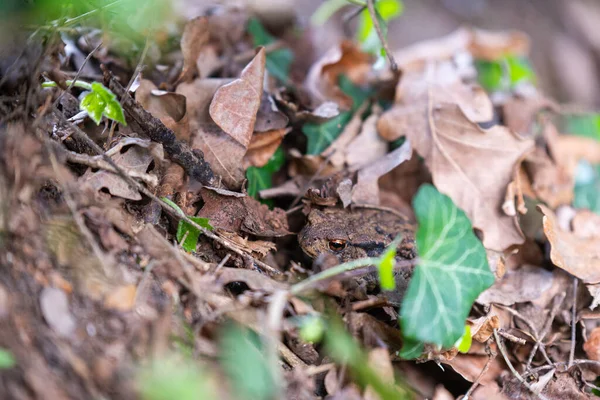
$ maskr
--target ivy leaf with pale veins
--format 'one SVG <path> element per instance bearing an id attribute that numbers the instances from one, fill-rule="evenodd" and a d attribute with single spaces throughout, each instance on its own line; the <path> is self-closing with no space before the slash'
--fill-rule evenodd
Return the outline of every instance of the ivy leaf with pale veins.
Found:
<path id="1" fill-rule="evenodd" d="M 494 283 L 494 276 L 489 268 L 485 250 L 482 244 L 473 233 L 472 226 L 464 212 L 455 206 L 450 198 L 437 191 L 433 186 L 426 184 L 421 187 L 412 204 L 419 224 L 416 234 L 417 247 L 420 261 L 415 270 L 402 304 L 400 321 L 403 335 L 412 342 L 424 342 L 451 348 L 464 332 L 465 321 L 476 297 Z"/>
<path id="2" fill-rule="evenodd" d="M 321 124 L 311 123 L 306 123 L 302 128 L 303 133 L 307 136 L 308 141 L 307 148 L 307 155 L 314 155 L 319 154 L 331 144 L 340 134 L 352 117 L 352 113 L 348 111 L 341 113 L 335 117 Z"/>
<path id="3" fill-rule="evenodd" d="M 278 79 L 283 82 L 287 82 L 289 74 L 290 67 L 293 60 L 294 56 L 290 49 L 286 48 L 282 48 L 270 52 L 266 57 L 266 67 L 269 72 Z M 271 34 L 269 34 L 261 23 L 257 18 L 251 18 L 248 22 L 247 29 L 252 38 L 254 46 L 265 46 L 277 41 Z"/>

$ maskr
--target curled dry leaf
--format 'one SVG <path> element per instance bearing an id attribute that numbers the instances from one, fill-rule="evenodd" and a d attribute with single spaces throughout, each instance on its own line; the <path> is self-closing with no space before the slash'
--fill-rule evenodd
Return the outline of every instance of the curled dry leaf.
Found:
<path id="1" fill-rule="evenodd" d="M 565 168 L 557 164 L 548 156 L 547 152 L 538 147 L 535 151 L 527 156 L 523 165 L 528 175 L 531 182 L 531 186 L 537 198 L 545 202 L 548 206 L 552 208 L 571 203 L 574 195 L 574 176 Z"/>
<path id="2" fill-rule="evenodd" d="M 600 283 L 600 237 L 588 238 L 580 238 L 573 233 L 564 231 L 559 227 L 555 214 L 547 207 L 543 205 L 538 205 L 538 209 L 543 213 L 543 228 L 547 238 L 551 245 L 551 251 L 550 256 L 553 263 L 558 267 L 568 272 L 577 277 L 587 284 L 593 284 Z"/>
<path id="3" fill-rule="evenodd" d="M 360 133 L 351 141 L 345 149 L 346 164 L 351 168 L 355 168 L 361 166 L 365 166 L 385 156 L 388 149 L 388 143 L 380 137 L 377 131 L 377 122 L 380 116 L 376 113 L 374 113 L 366 119 L 362 125 Z"/>
<path id="4" fill-rule="evenodd" d="M 209 42 L 210 37 L 209 22 L 209 17 L 201 16 L 188 21 L 185 26 L 181 39 L 181 49 L 183 56 L 183 65 L 179 80 L 180 81 L 188 81 L 197 71 L 197 65 L 196 63 L 202 50 Z"/>
<path id="5" fill-rule="evenodd" d="M 521 139 L 503 126 L 495 126 L 486 130 L 482 129 L 463 112 L 465 104 L 474 113 L 479 107 L 467 104 L 434 103 L 432 99 L 418 107 L 407 103 L 408 99 L 403 99 L 403 103 L 397 105 L 380 119 L 379 130 L 393 133 L 392 137 L 405 136 L 411 140 L 416 151 L 424 158 L 431 173 L 434 184 L 441 192 L 450 196 L 457 206 L 465 211 L 475 227 L 484 233 L 483 241 L 486 248 L 501 251 L 513 244 L 523 243 L 523 238 L 515 219 L 504 214 L 501 207 L 507 185 L 512 179 L 513 172 L 519 159 L 533 147 L 533 141 Z"/>
<path id="6" fill-rule="evenodd" d="M 157 89 L 155 85 L 149 80 L 142 79 L 136 91 L 136 100 L 149 112 L 155 117 L 160 119 L 162 123 L 175 132 L 178 139 L 186 141 L 189 140 L 189 126 L 185 118 L 186 112 L 186 97 L 179 93 L 162 91 Z"/>
<path id="7" fill-rule="evenodd" d="M 249 145 L 261 100 L 265 68 L 266 56 L 265 49 L 261 47 L 253 60 L 245 67 L 238 79 L 219 88 L 214 95 L 209 108 L 210 116 L 219 127 L 245 148 Z"/>
<path id="8" fill-rule="evenodd" d="M 317 106 L 324 102 L 331 101 L 335 102 L 345 109 L 350 109 L 352 106 L 352 99 L 341 91 L 338 85 L 338 79 L 341 74 L 345 75 L 354 83 L 358 85 L 364 85 L 367 81 L 371 66 L 372 59 L 371 55 L 360 50 L 357 45 L 350 41 L 346 40 L 339 45 L 330 49 L 318 61 L 314 63 L 309 71 L 305 82 L 305 86 L 311 95 L 313 106 Z"/>
<path id="9" fill-rule="evenodd" d="M 263 92 L 259 108 L 257 112 L 256 119 L 254 126 L 254 132 L 265 132 L 275 130 L 280 130 L 286 127 L 289 121 L 288 117 L 278 109 L 272 97 L 265 92 Z"/>
<path id="10" fill-rule="evenodd" d="M 284 137 L 289 131 L 289 129 L 283 128 L 262 132 L 255 132 L 253 135 L 244 158 L 244 166 L 250 166 L 261 167 L 265 165 L 273 155 L 281 143 Z"/>
<path id="11" fill-rule="evenodd" d="M 379 192 L 378 179 L 383 175 L 389 172 L 402 163 L 410 159 L 412 155 L 412 149 L 410 140 L 407 140 L 403 145 L 372 164 L 365 167 L 358 171 L 357 182 L 352 191 L 352 202 L 355 204 L 364 204 L 379 205 Z"/>

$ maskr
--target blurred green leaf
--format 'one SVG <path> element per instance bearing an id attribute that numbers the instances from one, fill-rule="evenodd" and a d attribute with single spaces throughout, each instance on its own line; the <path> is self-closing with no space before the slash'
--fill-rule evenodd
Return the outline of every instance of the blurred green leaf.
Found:
<path id="1" fill-rule="evenodd" d="M 267 362 L 265 349 L 256 333 L 248 329 L 232 323 L 227 326 L 222 333 L 220 344 L 220 352 L 221 364 L 233 387 L 238 398 L 257 400 L 272 399 L 276 391 L 276 383 L 272 375 L 271 369 Z"/>
<path id="2" fill-rule="evenodd" d="M 504 91 L 512 89 L 522 82 L 529 82 L 535 85 L 536 80 L 536 76 L 531 64 L 527 58 L 514 56 L 510 55 L 496 61 L 476 60 L 475 64 L 478 74 L 478 81 L 485 90 L 490 92 L 499 91 Z"/>
<path id="3" fill-rule="evenodd" d="M 561 121 L 561 131 L 570 134 L 591 138 L 600 141 L 600 114 L 594 113 L 584 113 L 580 114 L 576 114 L 564 115 Z"/>
<path id="4" fill-rule="evenodd" d="M 594 166 L 584 160 L 580 160 L 577 167 L 575 178 L 574 194 L 573 207 L 580 209 L 587 209 L 600 215 L 600 163 Z"/>
<path id="5" fill-rule="evenodd" d="M 326 328 L 325 324 L 323 320 L 320 316 L 314 315 L 310 315 L 305 317 L 300 320 L 300 327 L 299 334 L 302 340 L 306 342 L 313 343 L 319 343 L 322 339 L 324 335 Z"/>
<path id="6" fill-rule="evenodd" d="M 394 290 L 395 288 L 394 268 L 395 264 L 395 258 L 397 250 L 397 246 L 400 240 L 396 240 L 391 243 L 385 251 L 378 266 L 378 272 L 380 284 L 382 290 Z"/>
<path id="7" fill-rule="evenodd" d="M 185 251 L 190 252 L 195 251 L 201 231 L 194 227 L 184 220 L 179 220 L 176 236 L 177 240 Z M 205 218 L 192 216 L 188 218 L 203 228 L 210 230 L 214 229 L 210 224 L 208 218 Z"/>
<path id="8" fill-rule="evenodd" d="M 346 75 L 343 74 L 338 77 L 338 84 L 343 93 L 350 97 L 352 100 L 352 106 L 351 111 L 356 111 L 367 99 L 373 95 L 374 91 L 370 88 L 363 88 L 354 84 Z"/>
<path id="9" fill-rule="evenodd" d="M 292 51 L 287 48 L 283 48 L 269 52 L 266 56 L 266 67 L 269 73 L 274 76 L 282 82 L 287 82 L 289 79 L 289 70 L 294 57 Z M 269 34 L 257 18 L 251 18 L 248 22 L 247 29 L 252 38 L 254 46 L 265 46 L 272 43 L 276 40 L 273 36 Z"/>
<path id="10" fill-rule="evenodd" d="M 280 146 L 263 167 L 249 167 L 246 171 L 246 177 L 248 181 L 248 194 L 252 197 L 258 199 L 258 195 L 261 190 L 267 189 L 272 187 L 272 178 L 273 174 L 281 169 L 285 162 L 285 155 L 283 150 Z"/>
<path id="11" fill-rule="evenodd" d="M 137 380 L 142 400 L 167 400 L 171 399 L 184 400 L 192 400 L 217 398 L 214 387 L 211 384 L 211 376 L 203 369 L 194 364 L 190 361 L 178 358 L 174 356 L 167 356 L 155 361 L 150 365 L 140 369 Z"/>
<path id="12" fill-rule="evenodd" d="M 113 93 L 107 88 L 100 83 L 94 81 L 91 85 L 92 90 L 85 94 L 80 103 L 80 109 L 87 112 L 90 117 L 97 125 L 101 123 L 102 116 L 105 116 L 110 119 L 123 124 L 126 125 L 123 109 Z"/>
<path id="13" fill-rule="evenodd" d="M 11 352 L 5 349 L 0 347 L 0 370 L 5 369 L 9 369 L 15 366 L 16 365 L 16 361 L 13 356 Z"/>
<path id="14" fill-rule="evenodd" d="M 357 40 L 361 43 L 363 50 L 379 55 L 385 56 L 383 47 L 375 29 L 369 10 L 366 7 L 361 13 L 359 19 L 359 26 L 357 32 Z M 387 38 L 387 28 L 388 22 L 402 14 L 404 6 L 402 2 L 398 0 L 377 0 L 374 5 L 375 11 L 383 36 Z"/>
<path id="15" fill-rule="evenodd" d="M 445 347 L 451 347 L 464 333 L 465 321 L 472 306 L 478 295 L 493 284 L 494 276 L 489 268 L 485 249 L 473 232 L 471 222 L 462 210 L 456 207 L 449 197 L 442 194 L 430 184 L 424 184 L 419 190 L 413 201 L 413 205 L 418 223 L 416 238 L 419 260 L 402 303 L 400 323 L 403 336 L 413 342 L 430 343 Z"/>
<path id="16" fill-rule="evenodd" d="M 399 356 L 404 359 L 415 359 L 419 357 L 423 353 L 424 349 L 424 344 L 423 342 L 404 337 L 403 342 L 402 348 L 399 353 Z"/>
<path id="17" fill-rule="evenodd" d="M 459 339 L 455 345 L 459 352 L 463 353 L 463 354 L 468 352 L 471 346 L 472 342 L 471 329 L 470 325 L 465 325 L 464 332 L 463 336 Z"/>
<path id="18" fill-rule="evenodd" d="M 327 327 L 325 337 L 325 348 L 327 352 L 338 364 L 347 365 L 350 369 L 352 374 L 356 380 L 362 387 L 371 386 L 382 400 L 395 400 L 408 399 L 412 398 L 408 390 L 398 385 L 391 385 L 385 382 L 379 377 L 378 373 L 369 366 L 367 357 L 358 344 L 344 328 L 340 321 L 333 321 Z"/>
<path id="19" fill-rule="evenodd" d="M 314 12 L 311 16 L 311 23 L 318 26 L 323 24 L 333 16 L 338 10 L 344 6 L 349 4 L 347 0 L 324 0 Z"/>
<path id="20" fill-rule="evenodd" d="M 341 133 L 346 125 L 352 117 L 352 111 L 341 112 L 341 113 L 335 117 L 323 123 L 319 124 L 310 122 L 306 123 L 302 126 L 302 132 L 306 135 L 308 140 L 307 147 L 307 155 L 315 155 L 319 154 L 329 146 Z"/>

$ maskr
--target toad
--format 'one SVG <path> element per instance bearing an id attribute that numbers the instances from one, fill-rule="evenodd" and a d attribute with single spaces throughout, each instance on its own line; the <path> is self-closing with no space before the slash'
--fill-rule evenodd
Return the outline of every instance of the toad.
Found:
<path id="1" fill-rule="evenodd" d="M 396 258 L 400 261 L 415 258 L 415 251 L 414 224 L 407 218 L 388 210 L 365 208 L 357 208 L 353 210 L 330 207 L 322 210 L 314 209 L 309 213 L 307 224 L 299 234 L 299 243 L 304 252 L 313 259 L 323 255 L 335 256 L 340 264 L 341 263 L 364 257 L 379 257 L 389 244 L 400 234 L 403 238 L 398 246 Z M 397 287 L 396 293 L 386 296 L 391 303 L 398 303 L 406 289 L 413 268 L 406 267 L 395 271 Z M 375 273 L 370 273 L 361 285 L 366 283 L 368 291 L 372 291 L 377 281 Z"/>

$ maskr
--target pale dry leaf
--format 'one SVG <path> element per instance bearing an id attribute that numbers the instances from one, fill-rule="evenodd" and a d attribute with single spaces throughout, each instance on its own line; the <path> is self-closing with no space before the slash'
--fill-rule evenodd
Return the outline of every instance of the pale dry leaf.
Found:
<path id="1" fill-rule="evenodd" d="M 142 196 L 137 190 L 130 188 L 129 184 L 119 176 L 111 172 L 100 170 L 96 172 L 88 171 L 78 179 L 80 183 L 88 186 L 97 191 L 103 188 L 107 189 L 111 195 L 120 197 L 131 200 L 141 200 Z M 123 153 L 119 153 L 112 157 L 113 161 L 122 168 L 129 174 L 145 174 L 153 158 L 150 152 L 146 149 L 136 146 L 132 146 Z"/>
<path id="2" fill-rule="evenodd" d="M 574 234 L 578 237 L 587 239 L 588 238 L 596 238 L 600 237 L 600 215 L 588 210 L 583 209 L 581 210 L 577 210 L 571 222 L 572 229 Z"/>
<path id="3" fill-rule="evenodd" d="M 389 172 L 402 163 L 410 159 L 412 155 L 412 150 L 411 141 L 407 139 L 403 145 L 388 154 L 382 158 L 365 167 L 358 171 L 357 182 L 352 191 L 352 202 L 355 204 L 362 204 L 379 205 L 380 200 L 379 193 L 378 179 L 385 174 Z"/>
<path id="4" fill-rule="evenodd" d="M 254 126 L 254 132 L 263 132 L 275 130 L 280 130 L 284 128 L 288 125 L 289 120 L 287 116 L 279 110 L 272 97 L 272 96 L 263 91 L 259 108 L 257 112 L 256 119 Z"/>
<path id="5" fill-rule="evenodd" d="M 190 132 L 188 118 L 186 118 L 187 109 L 186 102 L 187 100 L 185 96 L 179 93 L 159 91 L 151 81 L 142 78 L 136 92 L 136 100 L 149 112 L 155 117 L 160 119 L 163 124 L 173 131 L 179 140 L 188 141 L 190 137 Z"/>
<path id="6" fill-rule="evenodd" d="M 471 29 L 471 41 L 469 45 L 469 50 L 475 59 L 482 59 L 492 61 L 497 60 L 508 55 L 519 56 L 525 56 L 529 54 L 530 46 L 530 38 L 523 32 L 514 30 L 512 31 L 492 31 L 477 29 Z"/>
<path id="7" fill-rule="evenodd" d="M 471 334 L 472 338 L 480 343 L 485 343 L 492 335 L 494 329 L 500 329 L 500 320 L 498 316 L 494 315 L 489 315 L 487 316 L 483 316 L 477 319 L 468 321 L 471 326 Z"/>
<path id="8" fill-rule="evenodd" d="M 361 107 L 352 117 L 340 134 L 321 154 L 322 157 L 329 158 L 329 162 L 336 167 L 342 167 L 345 162 L 345 151 L 349 143 L 358 135 L 362 125 L 362 120 L 361 115 L 365 107 Z"/>
<path id="9" fill-rule="evenodd" d="M 388 148 L 388 143 L 380 137 L 377 131 L 377 122 L 379 118 L 378 114 L 374 113 L 367 118 L 362 125 L 360 133 L 349 143 L 345 150 L 346 164 L 351 168 L 357 168 L 366 165 L 377 160 L 386 155 Z"/>
<path id="10" fill-rule="evenodd" d="M 587 358 L 596 361 L 600 361 L 600 327 L 597 327 L 592 330 L 583 346 L 585 353 L 586 351 Z"/>
<path id="11" fill-rule="evenodd" d="M 529 132 L 538 114 L 542 111 L 546 110 L 559 111 L 558 105 L 537 91 L 534 96 L 514 96 L 507 100 L 502 106 L 504 124 L 513 131 L 524 136 Z"/>
<path id="12" fill-rule="evenodd" d="M 217 273 L 217 277 L 218 283 L 225 285 L 234 282 L 245 282 L 251 290 L 260 290 L 268 292 L 274 292 L 278 290 L 285 290 L 287 286 L 280 282 L 278 282 L 255 270 L 252 270 L 236 268 L 222 267 Z"/>
<path id="13" fill-rule="evenodd" d="M 493 286 L 483 292 L 476 301 L 480 304 L 487 305 L 494 303 L 508 306 L 519 303 L 536 300 L 547 290 L 552 286 L 554 279 L 553 273 L 540 267 L 529 265 L 523 265 L 521 268 L 507 271 L 502 278 L 496 281 Z"/>
<path id="14" fill-rule="evenodd" d="M 68 298 L 65 292 L 57 288 L 45 287 L 40 294 L 40 307 L 45 320 L 48 324 L 59 336 L 66 337 L 70 336 L 75 331 L 77 324 L 75 319 L 69 309 L 69 303 Z"/>
<path id="15" fill-rule="evenodd" d="M 396 104 L 392 109 L 383 114 L 378 123 L 378 131 L 383 138 L 389 141 L 393 141 L 412 132 L 421 136 L 421 132 L 427 132 L 431 124 L 431 113 L 440 107 L 456 104 L 470 122 L 487 122 L 493 118 L 493 104 L 481 86 L 469 85 L 463 83 L 454 65 L 449 62 L 428 63 L 425 70 L 406 74 L 400 81 L 396 89 Z"/>
<path id="16" fill-rule="evenodd" d="M 249 145 L 261 100 L 265 69 L 266 53 L 264 48 L 260 48 L 257 54 L 241 73 L 240 78 L 219 88 L 214 95 L 210 105 L 209 112 L 212 119 L 220 128 L 245 148 Z"/>
<path id="17" fill-rule="evenodd" d="M 369 350 L 368 357 L 368 364 L 371 368 L 383 382 L 390 384 L 394 384 L 394 369 L 390 357 L 390 355 L 387 348 L 382 347 Z M 380 400 L 380 397 L 370 384 L 365 390 L 364 397 L 365 400 Z"/>
<path id="18" fill-rule="evenodd" d="M 435 388 L 435 391 L 432 400 L 454 400 L 455 398 L 442 384 L 438 384 Z"/>
<path id="19" fill-rule="evenodd" d="M 210 37 L 209 22 L 209 18 L 204 16 L 199 16 L 187 22 L 184 29 L 181 39 L 181 49 L 183 56 L 183 65 L 179 80 L 180 81 L 188 81 L 197 71 L 197 65 L 196 63 L 202 50 L 209 42 Z"/>
<path id="20" fill-rule="evenodd" d="M 416 151 L 424 158 L 432 176 L 433 182 L 440 192 L 450 196 L 456 205 L 466 212 L 474 227 L 480 229 L 484 234 L 483 242 L 485 247 L 493 250 L 502 251 L 512 245 L 522 243 L 523 239 L 515 218 L 505 215 L 501 208 L 507 186 L 512 179 L 514 169 L 521 157 L 533 147 L 533 141 L 520 138 L 504 127 L 496 125 L 489 129 L 484 130 L 470 120 L 458 105 L 446 103 L 434 106 L 430 104 L 424 108 L 398 105 L 380 119 L 388 130 L 392 129 L 411 140 Z"/>
<path id="21" fill-rule="evenodd" d="M 531 186 L 537 198 L 541 200 L 551 208 L 556 208 L 561 205 L 571 204 L 574 196 L 574 176 L 569 170 L 557 164 L 548 156 L 547 152 L 538 147 L 533 153 L 528 154 L 523 164 L 531 182 Z"/>
<path id="22" fill-rule="evenodd" d="M 124 312 L 130 311 L 135 304 L 136 294 L 136 286 L 131 284 L 117 287 L 107 294 L 104 300 L 104 306 L 107 308 Z"/>
<path id="23" fill-rule="evenodd" d="M 484 344 L 474 341 L 468 353 L 466 354 L 459 353 L 453 358 L 449 360 L 443 361 L 443 363 L 449 365 L 466 380 L 473 382 L 477 379 L 483 370 L 485 365 L 489 361 L 489 356 L 486 354 Z M 503 371 L 505 369 L 497 357 L 491 363 L 489 368 L 485 375 L 480 380 L 481 385 L 487 385 L 494 382 Z"/>
<path id="24" fill-rule="evenodd" d="M 579 278 L 586 284 L 593 284 L 600 283 L 600 238 L 580 238 L 573 233 L 564 231 L 559 227 L 555 214 L 547 207 L 543 205 L 538 205 L 538 208 L 544 216 L 543 221 L 543 228 L 547 238 L 551 245 L 551 251 L 550 256 L 554 265 L 566 271 Z"/>

